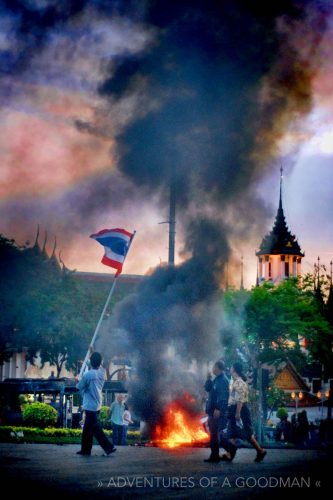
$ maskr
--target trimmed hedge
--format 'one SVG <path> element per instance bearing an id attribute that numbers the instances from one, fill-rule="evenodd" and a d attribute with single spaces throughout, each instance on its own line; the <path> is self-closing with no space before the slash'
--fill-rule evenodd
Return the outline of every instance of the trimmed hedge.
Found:
<path id="1" fill-rule="evenodd" d="M 82 431 L 81 429 L 49 428 L 42 429 L 30 427 L 0 426 L 0 441 L 5 442 L 45 443 L 66 444 L 71 444 L 80 443 Z M 133 443 L 142 441 L 140 440 L 140 431 L 130 430 L 128 432 L 128 441 Z M 108 430 L 104 430 L 108 436 L 112 436 L 112 431 Z"/>

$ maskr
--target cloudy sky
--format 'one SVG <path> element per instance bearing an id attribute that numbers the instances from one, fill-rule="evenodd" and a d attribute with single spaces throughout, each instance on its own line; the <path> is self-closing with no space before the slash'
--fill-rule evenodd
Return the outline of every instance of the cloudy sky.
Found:
<path id="1" fill-rule="evenodd" d="M 198 1 L 2 0 L 0 4 L 0 207 L 1 213 L 0 232 L 22 244 L 28 240 L 33 242 L 37 224 L 41 227 L 41 244 L 47 229 L 49 250 L 55 236 L 67 267 L 83 271 L 109 272 L 100 262 L 104 250 L 88 236 L 101 229 L 115 227 L 138 230 L 124 272 L 143 273 L 167 259 L 167 225 L 157 224 L 168 217 L 167 199 L 170 179 L 174 179 L 177 187 L 177 262 L 190 256 L 193 220 L 207 220 L 224 229 L 228 242 L 236 285 L 239 281 L 238 259 L 244 254 L 245 282 L 249 287 L 255 280 L 255 250 L 273 222 L 278 202 L 280 165 L 284 167 L 283 200 L 287 221 L 306 254 L 303 269 L 309 271 L 318 254 L 326 265 L 333 257 L 333 6 L 332 0 L 294 2 L 290 0 L 275 2 L 276 6 L 261 7 L 260 1 Z"/>

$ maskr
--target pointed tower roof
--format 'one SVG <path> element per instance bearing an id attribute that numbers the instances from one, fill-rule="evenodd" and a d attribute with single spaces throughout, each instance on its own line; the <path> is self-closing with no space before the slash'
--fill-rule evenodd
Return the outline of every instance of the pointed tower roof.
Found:
<path id="1" fill-rule="evenodd" d="M 35 242 L 33 248 L 38 249 L 39 249 L 39 234 L 40 230 L 39 223 L 37 226 L 37 230 Z"/>
<path id="2" fill-rule="evenodd" d="M 259 250 L 256 255 L 274 254 L 293 255 L 302 257 L 304 256 L 295 236 L 289 231 L 284 214 L 282 203 L 282 188 L 283 170 L 281 167 L 279 204 L 273 228 L 270 233 L 265 236 L 262 241 Z"/>
<path id="3" fill-rule="evenodd" d="M 67 267 L 63 261 L 61 255 L 61 251 L 59 251 L 59 262 L 62 266 L 62 273 L 65 274 L 69 274 L 73 272 L 74 271 L 72 271 L 68 268 Z"/>
<path id="4" fill-rule="evenodd" d="M 316 274 L 315 273 L 314 286 L 314 295 L 316 299 L 321 312 L 324 312 L 325 307 L 323 293 L 322 293 L 320 277 L 320 257 L 318 256 L 317 260 L 317 264 L 315 268 Z"/>
<path id="5" fill-rule="evenodd" d="M 50 257 L 51 259 L 56 258 L 55 252 L 57 247 L 57 240 L 55 235 L 54 241 L 54 245 L 51 257 Z"/>
<path id="6" fill-rule="evenodd" d="M 48 255 L 46 250 L 47 236 L 47 231 L 45 231 L 44 243 L 43 244 L 42 252 L 45 258 L 48 259 Z"/>
<path id="7" fill-rule="evenodd" d="M 56 256 L 57 240 L 55 235 L 54 245 L 51 257 L 50 256 L 49 262 L 56 267 L 60 269 L 61 267 Z"/>
<path id="8" fill-rule="evenodd" d="M 39 238 L 40 228 L 38 223 L 37 227 L 37 231 L 34 244 L 33 245 L 33 246 L 26 248 L 26 251 L 30 252 L 33 255 L 37 256 L 41 255 L 42 252 L 39 243 Z"/>

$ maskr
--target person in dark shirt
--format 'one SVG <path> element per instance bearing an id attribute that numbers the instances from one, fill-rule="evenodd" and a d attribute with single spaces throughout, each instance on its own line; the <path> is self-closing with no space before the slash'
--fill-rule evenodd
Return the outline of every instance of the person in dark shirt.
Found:
<path id="1" fill-rule="evenodd" d="M 214 364 L 213 373 L 215 377 L 213 381 L 210 375 L 209 375 L 204 387 L 208 395 L 206 406 L 206 412 L 208 416 L 208 422 L 210 433 L 210 440 L 211 456 L 204 462 L 218 462 L 222 459 L 219 455 L 220 440 L 221 434 L 227 423 L 227 414 L 229 394 L 229 381 L 224 372 L 224 362 L 220 360 Z"/>

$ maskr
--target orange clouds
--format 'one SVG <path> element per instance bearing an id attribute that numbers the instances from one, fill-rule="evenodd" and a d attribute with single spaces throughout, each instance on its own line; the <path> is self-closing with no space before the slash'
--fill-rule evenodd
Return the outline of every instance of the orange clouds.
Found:
<path id="1" fill-rule="evenodd" d="M 15 197 L 22 195 L 35 196 L 51 195 L 67 188 L 84 177 L 112 168 L 112 158 L 110 154 L 113 146 L 113 140 L 85 134 L 77 130 L 73 123 L 75 118 L 85 118 L 92 113 L 92 107 L 88 104 L 87 99 L 80 96 L 58 91 L 52 95 L 51 89 L 35 89 L 34 95 L 30 99 L 32 108 L 10 109 L 3 113 L 0 130 L 1 174 L 0 197 L 4 199 Z"/>

